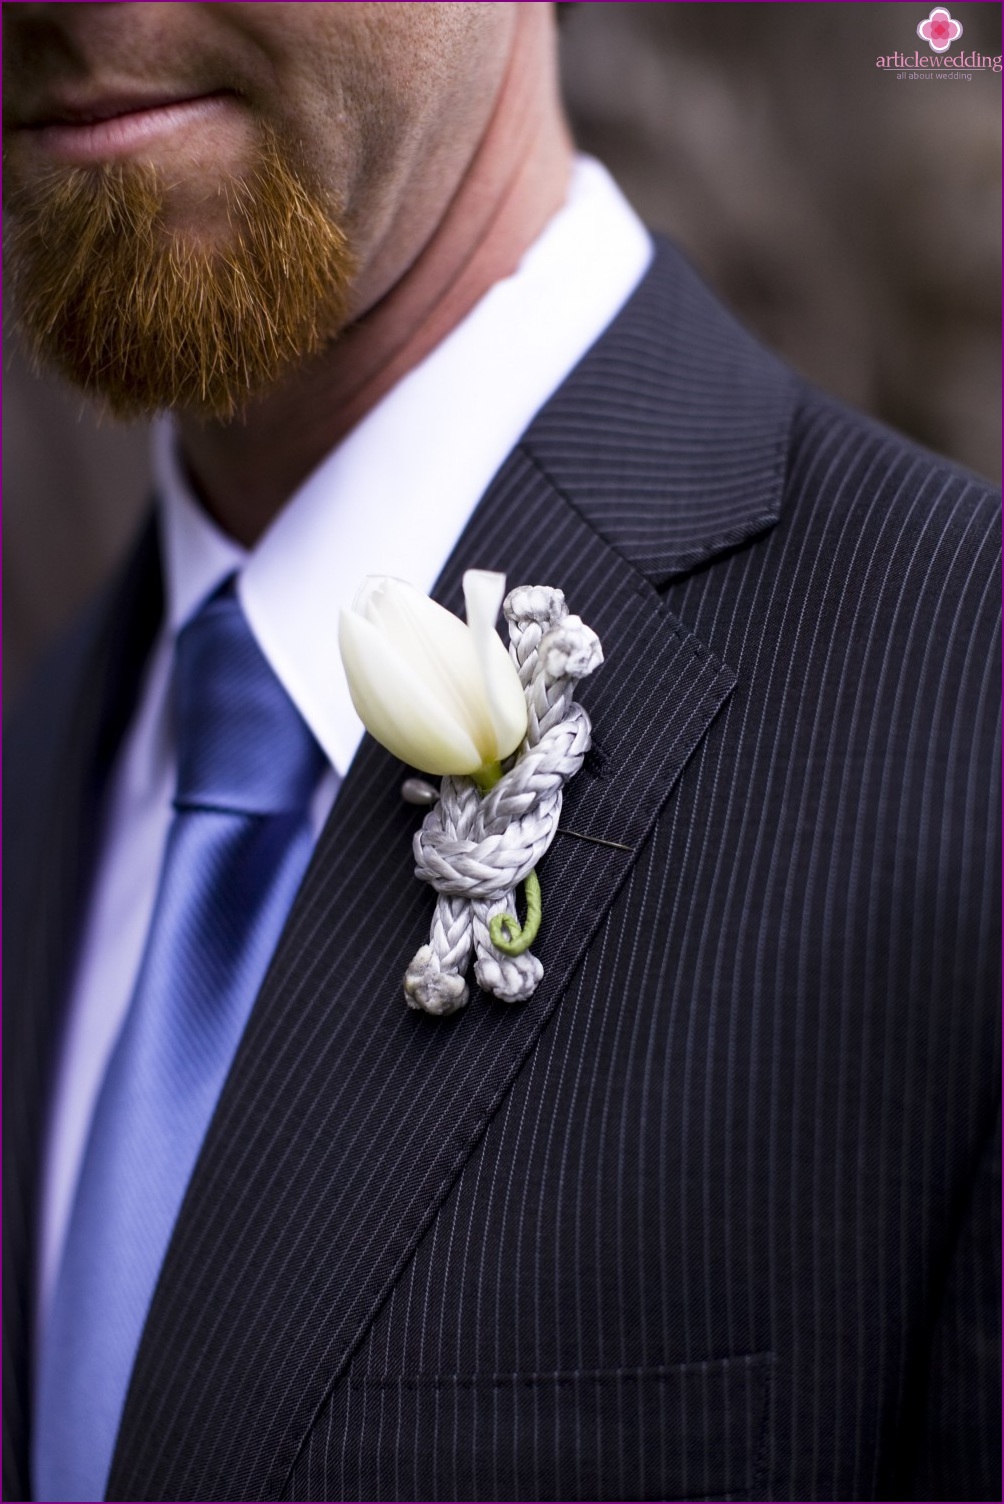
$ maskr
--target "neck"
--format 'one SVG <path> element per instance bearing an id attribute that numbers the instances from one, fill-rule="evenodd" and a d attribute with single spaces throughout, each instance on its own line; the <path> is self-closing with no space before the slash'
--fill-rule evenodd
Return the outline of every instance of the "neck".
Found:
<path id="1" fill-rule="evenodd" d="M 253 546 L 302 480 L 406 373 L 450 333 L 495 282 L 513 272 L 525 251 L 565 199 L 571 162 L 571 146 L 558 95 L 553 31 L 547 6 L 519 6 L 512 53 L 490 124 L 435 231 L 398 281 L 363 313 L 320 357 L 251 407 L 240 420 L 225 424 L 205 423 L 183 414 L 179 421 L 185 464 L 204 504 L 219 526 L 245 546 Z"/>

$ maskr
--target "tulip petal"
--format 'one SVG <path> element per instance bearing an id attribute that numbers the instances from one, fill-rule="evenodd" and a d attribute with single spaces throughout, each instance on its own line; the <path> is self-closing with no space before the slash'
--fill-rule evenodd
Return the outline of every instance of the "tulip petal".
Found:
<path id="1" fill-rule="evenodd" d="M 374 623 L 356 612 L 342 612 L 340 617 L 339 644 L 353 704 L 370 733 L 393 754 L 412 767 L 433 774 L 469 775 L 477 770 L 485 759 L 464 726 L 458 722 L 403 656 Z"/>
<path id="2" fill-rule="evenodd" d="M 408 583 L 391 577 L 370 577 L 359 591 L 354 606 L 390 642 L 433 698 L 467 734 L 482 753 L 482 762 L 496 758 L 493 723 L 473 637 L 462 621 Z"/>
<path id="3" fill-rule="evenodd" d="M 527 730 L 527 712 L 524 692 L 514 665 L 495 628 L 505 591 L 505 574 L 480 570 L 467 570 L 463 578 L 467 623 L 474 641 L 491 719 L 497 759 L 505 758 L 519 745 Z"/>

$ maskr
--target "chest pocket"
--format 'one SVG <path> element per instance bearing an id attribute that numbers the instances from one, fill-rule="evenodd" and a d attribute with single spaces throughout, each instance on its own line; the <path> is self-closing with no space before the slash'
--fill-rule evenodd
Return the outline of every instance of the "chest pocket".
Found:
<path id="1" fill-rule="evenodd" d="M 349 1379 L 336 1389 L 329 1414 L 320 1418 L 294 1472 L 292 1497 L 411 1499 L 644 1499 L 677 1500 L 754 1498 L 760 1494 L 772 1366 L 770 1353 L 673 1367 L 538 1374 L 389 1376 Z"/>

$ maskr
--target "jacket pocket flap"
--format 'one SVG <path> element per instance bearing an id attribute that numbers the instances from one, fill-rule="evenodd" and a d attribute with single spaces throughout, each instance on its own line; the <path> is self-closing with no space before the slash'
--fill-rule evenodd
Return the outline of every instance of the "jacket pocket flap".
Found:
<path id="1" fill-rule="evenodd" d="M 593 1371 L 469 1376 L 429 1375 L 348 1379 L 334 1398 L 346 1409 L 344 1433 L 358 1439 L 361 1476 L 380 1498 L 694 1500 L 756 1497 L 758 1491 L 773 1355 L 762 1354 L 670 1367 Z"/>

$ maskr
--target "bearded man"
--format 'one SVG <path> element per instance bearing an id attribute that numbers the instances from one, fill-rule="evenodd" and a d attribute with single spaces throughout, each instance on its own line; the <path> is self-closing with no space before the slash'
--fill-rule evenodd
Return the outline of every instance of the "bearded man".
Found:
<path id="1" fill-rule="evenodd" d="M 8 756 L 4 1472 L 6 1498 L 989 1498 L 997 1495 L 996 1200 L 996 501 L 984 484 L 810 390 L 734 323 L 670 246 L 649 237 L 601 166 L 574 155 L 557 94 L 554 15 L 545 4 L 22 4 L 5 7 L 7 271 L 35 355 L 121 415 L 156 414 L 156 508 L 124 571 L 42 669 L 12 725 Z M 360 731 L 337 660 L 337 618 L 366 574 L 401 575 L 454 609 L 469 566 L 558 587 L 603 641 L 606 666 L 583 690 L 595 741 L 543 864 L 542 983 L 513 1007 L 479 993 L 450 1019 L 405 1009 L 400 976 L 428 929 L 431 896 L 411 875 L 415 811 L 401 800 L 402 765 Z"/>

